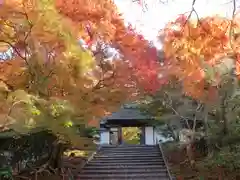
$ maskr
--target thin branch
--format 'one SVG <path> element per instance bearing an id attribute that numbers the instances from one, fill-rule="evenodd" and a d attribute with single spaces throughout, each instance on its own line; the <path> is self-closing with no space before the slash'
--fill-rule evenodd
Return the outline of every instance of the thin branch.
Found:
<path id="1" fill-rule="evenodd" d="M 0 38 L 0 42 L 3 43 L 4 43 L 10 46 L 14 51 L 15 52 L 16 52 L 19 57 L 24 60 L 25 60 L 27 59 L 23 56 L 21 54 L 14 45 L 9 42 L 5 40 L 1 40 Z"/>
<path id="2" fill-rule="evenodd" d="M 196 2 L 196 0 L 193 0 L 192 3 L 190 12 L 183 26 L 184 27 L 185 27 L 193 14 L 194 13 L 196 15 L 197 19 L 197 23 L 201 26 L 202 30 L 203 30 L 207 33 L 209 33 L 209 32 L 206 28 L 205 30 L 205 25 L 204 27 L 199 16 L 194 6 L 195 6 Z M 219 37 L 217 36 L 212 37 L 215 39 L 219 39 Z M 236 5 L 235 3 L 234 13 L 235 14 L 236 9 Z M 227 26 L 226 29 L 223 31 L 227 32 L 228 28 Z M 183 27 L 182 32 L 184 29 Z"/>
<path id="3" fill-rule="evenodd" d="M 196 0 L 193 0 L 192 3 L 191 8 L 193 9 L 189 12 L 191 13 L 189 14 L 187 19 L 188 21 L 191 17 L 192 13 L 195 13 L 197 16 L 198 18 L 198 15 L 196 11 L 194 6 L 196 2 Z"/>
<path id="4" fill-rule="evenodd" d="M 170 105 L 166 103 L 166 106 L 172 110 L 175 114 L 185 121 L 185 122 L 187 126 L 189 130 L 190 128 L 190 124 L 189 126 L 188 119 L 187 118 L 183 116 L 179 113 Z M 165 92 L 163 93 L 168 97 L 169 101 L 170 99 L 169 95 Z"/>
<path id="5" fill-rule="evenodd" d="M 92 88 L 92 92 L 96 90 L 100 89 L 104 87 L 106 87 L 106 83 L 105 85 L 104 82 L 109 80 L 114 79 L 114 78 L 116 74 L 116 73 L 114 70 L 111 75 L 108 77 L 100 79 L 96 85 Z M 110 85 L 107 86 L 109 86 L 113 84 L 112 82 Z"/>
<path id="6" fill-rule="evenodd" d="M 233 28 L 234 24 L 233 21 L 235 17 L 236 11 L 236 0 L 232 0 L 233 5 L 232 18 L 230 26 L 229 34 L 230 42 L 231 49 L 233 50 L 233 42 L 231 41 L 235 40 L 233 38 L 234 33 L 233 35 L 234 31 L 233 33 Z"/>
<path id="7" fill-rule="evenodd" d="M 197 120 L 197 113 L 198 113 L 203 109 L 203 105 L 199 103 L 198 104 L 198 105 L 195 111 L 194 119 L 193 124 L 192 132 L 193 132 L 192 136 L 192 140 L 193 140 L 195 135 L 196 130 L 196 126 L 197 122 L 196 124 Z"/>
<path id="8" fill-rule="evenodd" d="M 1 78 L 0 77 L 0 82 L 2 82 L 7 86 L 8 90 L 13 91 L 14 89 L 15 88 L 11 85 L 5 80 Z"/>
<path id="9" fill-rule="evenodd" d="M 7 114 L 6 115 L 5 121 L 1 124 L 0 129 L 5 129 L 9 123 L 9 118 L 14 119 L 10 117 L 12 116 L 10 116 L 12 112 L 14 107 L 17 105 L 21 103 L 27 103 L 23 100 L 19 100 L 19 101 L 14 102 L 9 109 Z"/>

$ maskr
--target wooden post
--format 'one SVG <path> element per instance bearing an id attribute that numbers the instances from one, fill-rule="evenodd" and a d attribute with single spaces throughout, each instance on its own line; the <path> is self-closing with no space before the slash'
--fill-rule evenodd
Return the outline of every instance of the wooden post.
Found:
<path id="1" fill-rule="evenodd" d="M 122 143 L 122 127 L 118 127 L 118 144 L 121 145 Z"/>
<path id="2" fill-rule="evenodd" d="M 140 144 L 145 144 L 145 127 L 143 125 L 141 128 Z"/>

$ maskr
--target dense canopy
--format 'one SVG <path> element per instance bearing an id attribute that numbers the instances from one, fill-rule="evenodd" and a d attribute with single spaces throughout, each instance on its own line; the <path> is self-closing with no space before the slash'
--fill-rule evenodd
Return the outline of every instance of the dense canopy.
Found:
<path id="1" fill-rule="evenodd" d="M 232 20 L 217 16 L 203 18 L 193 21 L 184 15 L 180 15 L 175 21 L 169 23 L 160 35 L 164 38 L 163 42 L 166 61 L 170 64 L 168 68 L 170 72 L 178 77 L 184 84 L 184 90 L 187 94 L 196 98 L 206 98 L 206 93 L 213 93 L 226 74 L 230 74 L 234 71 L 238 77 L 240 72 L 239 59 L 239 40 L 238 36 L 239 28 L 238 15 Z M 211 97 L 214 94 L 210 94 Z"/>
<path id="2" fill-rule="evenodd" d="M 74 124 L 86 124 L 97 125 L 98 120 L 108 113 L 120 107 L 121 104 L 127 101 L 136 99 L 142 91 L 152 92 L 160 87 L 157 78 L 157 54 L 156 49 L 130 26 L 126 26 L 114 3 L 110 0 L 72 0 L 68 1 L 58 0 L 8 0 L 1 3 L 0 14 L 1 29 L 0 38 L 1 51 L 0 74 L 1 98 L 0 112 L 1 130 L 12 128 L 18 131 L 25 133 L 34 128 L 39 127 L 48 129 L 57 134 L 67 135 L 72 134 L 67 126 Z M 110 48 L 116 49 L 113 53 L 108 52 Z"/>

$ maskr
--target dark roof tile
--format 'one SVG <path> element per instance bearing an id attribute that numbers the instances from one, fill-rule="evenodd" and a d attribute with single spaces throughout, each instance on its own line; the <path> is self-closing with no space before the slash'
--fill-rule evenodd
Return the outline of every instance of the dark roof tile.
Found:
<path id="1" fill-rule="evenodd" d="M 132 120 L 130 119 L 135 120 L 143 120 L 152 119 L 152 117 L 142 112 L 137 108 L 131 108 L 123 107 L 125 108 L 122 108 L 118 111 L 113 113 L 109 116 L 105 117 L 104 120 Z"/>

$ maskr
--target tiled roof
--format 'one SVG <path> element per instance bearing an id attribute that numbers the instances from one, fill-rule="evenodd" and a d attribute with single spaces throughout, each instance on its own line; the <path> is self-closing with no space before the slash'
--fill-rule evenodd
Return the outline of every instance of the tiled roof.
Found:
<path id="1" fill-rule="evenodd" d="M 140 111 L 138 108 L 134 107 L 130 108 L 132 107 L 122 107 L 119 111 L 115 112 L 114 112 L 109 116 L 105 117 L 104 120 L 143 120 L 152 119 L 152 117 Z"/>

